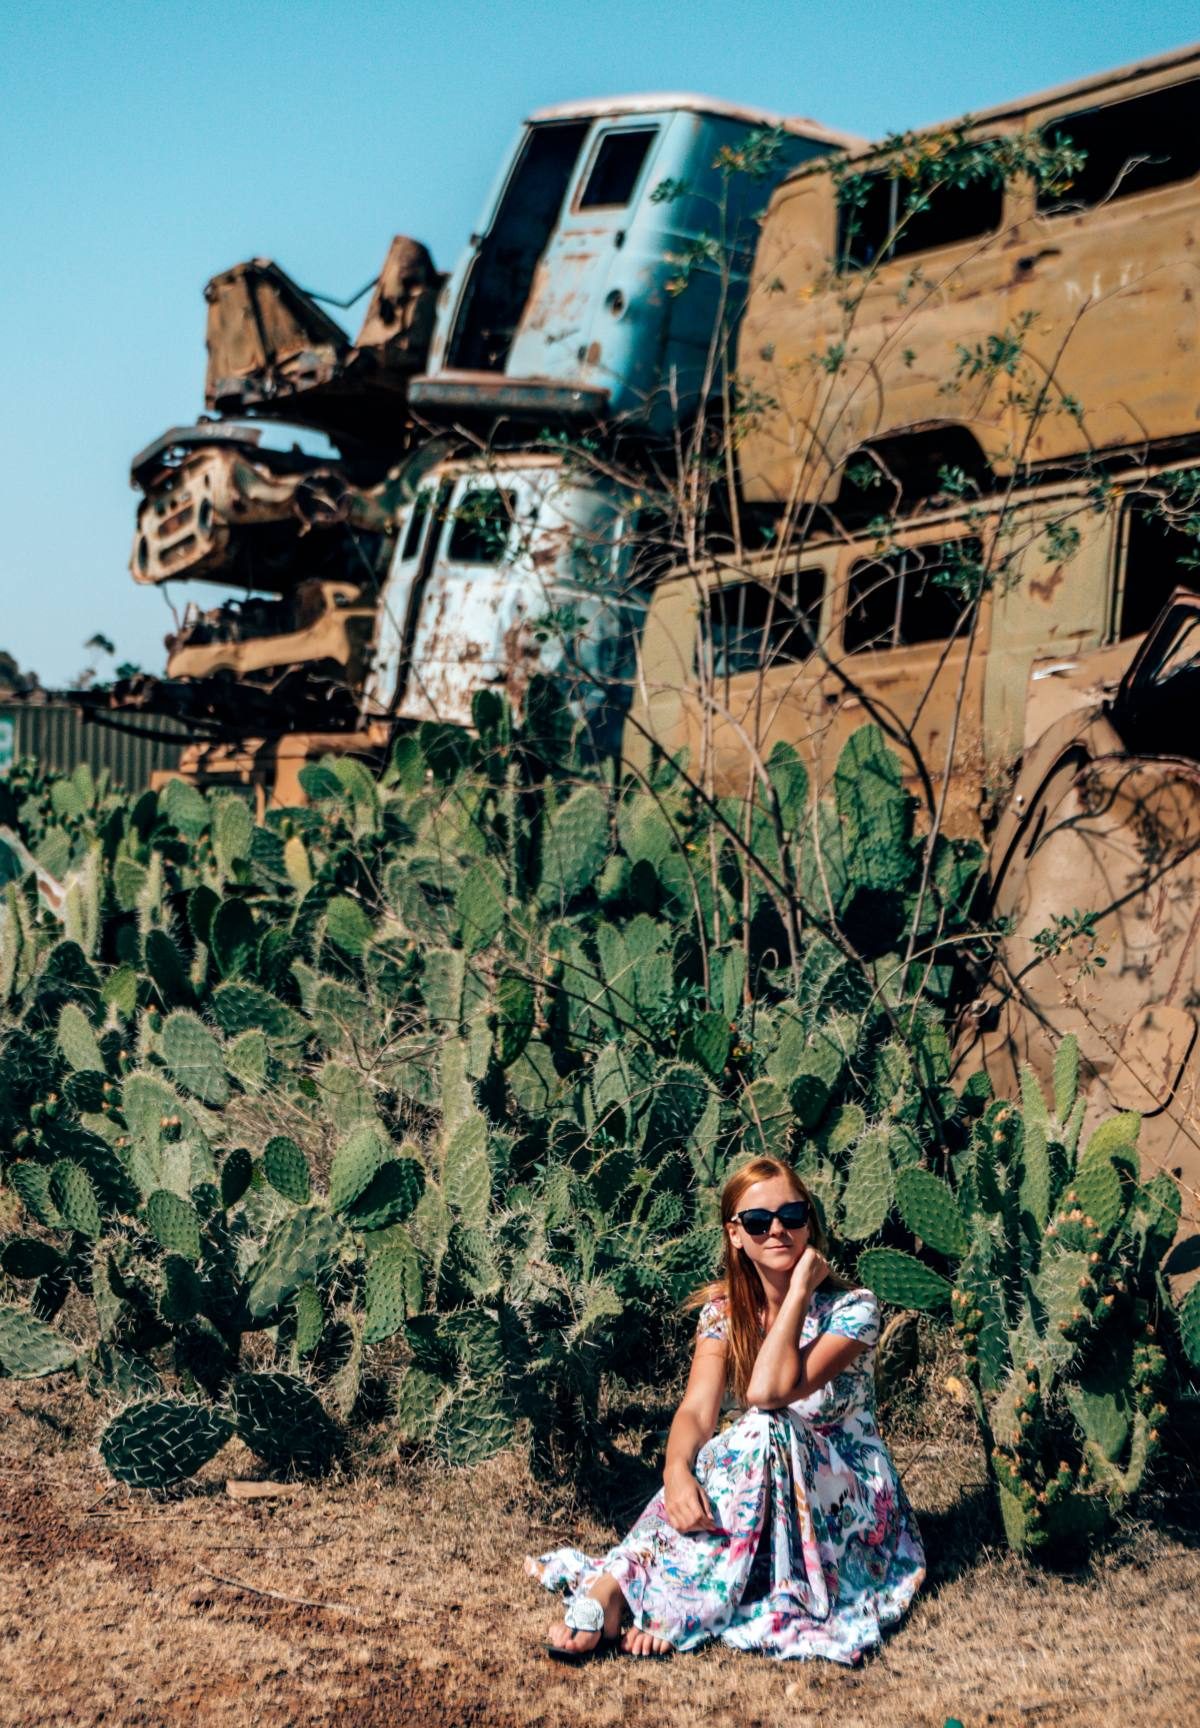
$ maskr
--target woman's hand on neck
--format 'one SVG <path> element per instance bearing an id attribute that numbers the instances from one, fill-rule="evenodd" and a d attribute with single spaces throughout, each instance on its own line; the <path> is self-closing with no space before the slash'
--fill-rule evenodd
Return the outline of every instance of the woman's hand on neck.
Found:
<path id="1" fill-rule="evenodd" d="M 809 1244 L 791 1269 L 778 1271 L 760 1266 L 756 1267 L 764 1292 L 768 1328 L 785 1305 L 798 1309 L 801 1315 L 806 1313 L 813 1295 L 829 1273 L 829 1264 L 818 1250 Z"/>

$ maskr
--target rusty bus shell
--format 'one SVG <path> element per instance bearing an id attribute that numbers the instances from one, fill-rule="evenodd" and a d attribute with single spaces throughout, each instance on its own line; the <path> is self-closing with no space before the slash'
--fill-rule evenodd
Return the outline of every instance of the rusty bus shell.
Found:
<path id="1" fill-rule="evenodd" d="M 545 419 L 556 415 L 625 420 L 663 434 L 693 413 L 707 388 L 717 388 L 710 354 L 722 320 L 731 328 L 740 307 L 761 211 L 771 184 L 799 163 L 853 141 L 808 120 L 790 119 L 697 96 L 647 95 L 567 104 L 539 111 L 524 123 L 472 240 L 441 296 L 427 373 L 413 384 L 409 399 L 426 414 L 451 420 L 504 414 Z M 778 149 L 759 174 L 722 172 L 718 159 L 744 148 L 751 133 L 777 131 Z M 689 269 L 688 255 L 718 230 L 724 234 L 732 278 L 723 284 L 717 267 Z"/>
<path id="2" fill-rule="evenodd" d="M 404 410 L 410 378 L 426 364 L 441 277 L 424 246 L 401 235 L 392 241 L 356 341 L 272 260 L 257 258 L 234 266 L 208 282 L 206 406 L 224 415 L 253 415 L 308 426 L 354 448 L 374 444 L 394 454 L 409 444 L 411 427 Z"/>
<path id="3" fill-rule="evenodd" d="M 1064 716 L 1031 749 L 994 836 L 991 851 L 991 911 L 1003 930 L 996 965 L 969 1015 L 957 1055 L 963 1069 L 984 1066 L 1001 1096 L 1017 1096 L 1023 1063 L 1049 1084 L 1056 1048 L 1065 1034 L 1077 1036 L 1088 1112 L 1084 1130 L 1112 1111 L 1135 1111 L 1143 1118 L 1138 1144 L 1144 1168 L 1178 1171 L 1183 1195 L 1183 1229 L 1167 1271 L 1184 1280 L 1200 1266 L 1195 1238 L 1200 1226 L 1200 1058 L 1196 1018 L 1200 1000 L 1200 740 L 1187 720 L 1200 693 L 1200 598 L 1180 590 L 1136 652 L 1125 643 L 1126 672 L 1111 696 Z"/>
<path id="4" fill-rule="evenodd" d="M 1105 668 L 1095 663 L 1095 650 L 1114 650 L 1121 664 L 1177 584 L 1191 585 L 1194 538 L 1160 519 L 1164 469 L 1132 470 L 1122 487 L 1101 500 L 1082 479 L 1042 484 L 997 501 L 935 503 L 889 530 L 889 546 L 882 547 L 871 530 L 812 538 L 795 553 L 758 555 L 735 566 L 713 561 L 670 573 L 649 599 L 624 747 L 627 761 L 645 769 L 652 746 L 679 755 L 723 792 L 740 792 L 777 740 L 795 744 L 823 781 L 849 733 L 871 717 L 911 738 L 936 787 L 945 768 L 951 723 L 962 692 L 952 767 L 950 827 L 958 831 L 978 831 L 986 788 L 997 793 L 1028 741 L 1027 712 L 1039 726 L 1086 704 Z M 958 568 L 986 584 L 972 641 L 961 606 L 943 583 Z M 920 784 L 910 755 L 910 781 Z"/>
<path id="5" fill-rule="evenodd" d="M 517 453 L 488 458 L 446 460 L 429 469 L 400 520 L 395 553 L 382 600 L 364 714 L 372 718 L 470 725 L 473 695 L 484 689 L 503 691 L 519 715 L 528 683 L 537 673 L 552 677 L 564 688 L 571 709 L 591 727 L 598 743 L 615 744 L 620 704 L 628 687 L 640 602 L 630 590 L 630 497 L 602 474 L 582 472 L 558 456 Z"/>
<path id="6" fill-rule="evenodd" d="M 970 120 L 969 135 L 978 139 L 1037 133 L 1069 139 L 1087 155 L 1073 186 L 1050 197 L 1024 177 L 1003 186 L 942 187 L 887 247 L 897 205 L 896 180 L 879 173 L 849 237 L 833 174 L 802 170 L 776 189 L 764 223 L 738 350 L 738 377 L 763 407 L 748 424 L 739 454 L 746 498 L 761 503 L 831 501 L 841 489 L 846 462 L 868 447 L 895 463 L 925 450 L 924 472 L 974 449 L 999 476 L 1027 466 L 1060 464 L 1092 452 L 1134 451 L 1138 461 L 1169 441 L 1194 441 L 1200 432 L 1200 148 L 1194 120 L 1200 98 L 1200 49 L 1191 47 L 986 111 Z M 1016 333 L 1024 349 L 1023 368 L 1052 385 L 1052 403 L 1031 427 L 1027 393 L 1003 368 L 963 371 L 960 352 Z M 841 161 L 866 176 L 887 157 L 863 151 Z M 843 303 L 862 294 L 848 331 Z M 917 135 L 934 152 L 942 127 Z"/>
<path id="7" fill-rule="evenodd" d="M 361 581 L 365 573 L 382 576 L 390 547 L 394 489 L 385 481 L 372 487 L 353 484 L 342 466 L 294 448 L 282 451 L 263 444 L 261 427 L 203 422 L 195 427 L 170 429 L 134 458 L 130 480 L 141 492 L 130 568 L 136 583 L 154 585 L 183 578 L 282 594 L 306 577 L 343 575 Z"/>

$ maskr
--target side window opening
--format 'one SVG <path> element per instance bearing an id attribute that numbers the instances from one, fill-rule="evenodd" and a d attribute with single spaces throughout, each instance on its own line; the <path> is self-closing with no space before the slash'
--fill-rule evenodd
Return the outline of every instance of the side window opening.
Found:
<path id="1" fill-rule="evenodd" d="M 753 581 L 724 584 L 709 591 L 702 624 L 702 641 L 697 646 L 698 657 L 704 647 L 711 651 L 712 675 L 723 677 L 757 670 L 777 664 L 802 662 L 811 656 L 817 638 L 825 584 L 825 570 L 820 566 L 784 573 L 776 588 Z"/>
<path id="2" fill-rule="evenodd" d="M 635 188 L 651 144 L 657 133 L 657 128 L 641 128 L 609 132 L 602 137 L 578 202 L 578 209 L 618 208 L 628 204 Z"/>
<path id="3" fill-rule="evenodd" d="M 840 270 L 862 269 L 884 260 L 908 256 L 991 234 L 999 229 L 1003 220 L 1004 190 L 1002 180 L 977 180 L 961 186 L 948 183 L 933 189 L 922 208 L 905 211 L 908 194 L 906 183 L 881 172 L 863 176 L 856 189 L 845 189 L 838 202 L 837 258 Z"/>
<path id="4" fill-rule="evenodd" d="M 478 486 L 467 489 L 452 513 L 452 524 L 446 557 L 451 562 L 493 565 L 501 562 L 508 547 L 514 522 L 515 499 L 513 493 L 493 486 Z"/>
<path id="5" fill-rule="evenodd" d="M 1124 577 L 1116 637 L 1121 640 L 1147 632 L 1177 586 L 1200 591 L 1200 540 L 1164 517 L 1151 497 L 1141 496 L 1126 501 Z"/>
<path id="6" fill-rule="evenodd" d="M 1195 177 L 1200 171 L 1200 128 L 1197 124 L 1200 80 L 1196 80 L 1056 119 L 1043 126 L 1043 137 L 1052 145 L 1068 143 L 1085 158 L 1066 189 L 1038 188 L 1038 211 L 1083 209 Z"/>
<path id="7" fill-rule="evenodd" d="M 412 505 L 401 552 L 401 562 L 407 562 L 416 554 L 420 541 L 423 528 L 428 516 L 432 499 L 432 492 L 428 487 L 417 493 Z"/>
<path id="8" fill-rule="evenodd" d="M 956 632 L 967 604 L 962 591 L 963 578 L 980 564 L 982 553 L 978 539 L 946 541 L 855 562 L 849 574 L 843 643 L 846 654 L 892 649 L 948 639 Z"/>
<path id="9" fill-rule="evenodd" d="M 589 121 L 538 124 L 528 131 L 521 154 L 486 236 L 482 240 L 457 318 L 448 353 L 448 364 L 455 368 L 503 371 L 532 288 L 537 265 L 553 234 L 589 130 Z"/>

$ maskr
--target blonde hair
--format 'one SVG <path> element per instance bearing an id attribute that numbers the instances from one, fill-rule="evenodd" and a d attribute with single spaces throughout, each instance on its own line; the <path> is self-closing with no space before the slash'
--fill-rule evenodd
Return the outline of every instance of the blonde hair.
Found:
<path id="1" fill-rule="evenodd" d="M 830 1255 L 828 1238 L 809 1190 L 790 1166 L 771 1156 L 758 1156 L 733 1172 L 723 1187 L 720 1206 L 723 1241 L 721 1276 L 689 1297 L 688 1307 L 697 1307 L 722 1297 L 726 1303 L 727 1377 L 735 1397 L 742 1403 L 762 1341 L 764 1294 L 761 1280 L 745 1251 L 734 1246 L 728 1230 L 748 1189 L 756 1184 L 783 1177 L 809 1206 L 808 1243 L 826 1259 Z M 845 1280 L 831 1271 L 824 1283 L 839 1288 L 849 1288 Z"/>

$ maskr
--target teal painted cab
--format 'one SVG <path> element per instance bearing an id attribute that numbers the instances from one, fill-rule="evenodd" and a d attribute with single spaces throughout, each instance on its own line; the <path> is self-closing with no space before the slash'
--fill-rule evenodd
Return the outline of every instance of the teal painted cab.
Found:
<path id="1" fill-rule="evenodd" d="M 427 373 L 411 385 L 411 403 L 432 415 L 491 417 L 507 415 L 534 422 L 562 415 L 621 423 L 661 435 L 693 414 L 704 395 L 720 387 L 715 357 L 740 312 L 760 217 L 775 185 L 799 164 L 849 142 L 817 124 L 696 97 L 671 95 L 569 104 L 538 112 L 525 123 L 488 205 L 483 223 L 441 293 Z"/>

